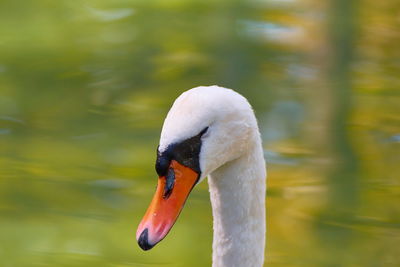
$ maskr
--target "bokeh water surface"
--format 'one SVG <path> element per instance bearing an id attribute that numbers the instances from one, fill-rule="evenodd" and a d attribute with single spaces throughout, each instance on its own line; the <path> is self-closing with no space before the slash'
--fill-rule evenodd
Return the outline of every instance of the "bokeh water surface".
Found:
<path id="1" fill-rule="evenodd" d="M 184 90 L 200 85 L 216 84 L 235 89 L 249 99 L 255 109 L 261 128 L 269 171 L 267 203 L 268 228 L 266 266 L 400 266 L 400 92 L 400 3 L 396 0 L 326 0 L 247 0 L 148 0 L 20 1 L 2 0 L 0 7 L 0 266 L 209 266 L 211 262 L 212 219 L 207 186 L 205 182 L 196 187 L 177 223 L 166 239 L 149 252 L 142 252 L 135 242 L 136 228 L 153 194 L 157 177 L 154 169 L 155 153 L 163 120 L 173 100 Z"/>

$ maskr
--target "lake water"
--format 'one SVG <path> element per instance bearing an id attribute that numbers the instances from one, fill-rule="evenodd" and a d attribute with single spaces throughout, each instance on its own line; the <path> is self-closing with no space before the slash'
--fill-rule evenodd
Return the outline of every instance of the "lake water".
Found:
<path id="1" fill-rule="evenodd" d="M 268 169 L 266 266 L 400 266 L 400 51 L 400 6 L 397 0 L 374 1 L 258 0 L 239 1 L 225 0 L 180 0 L 162 1 L 126 0 L 50 1 L 42 0 L 22 2 L 3 0 L 0 5 L 0 265 L 5 267 L 42 266 L 209 266 L 211 262 L 212 218 L 206 181 L 198 185 L 192 193 L 178 221 L 166 239 L 150 251 L 144 252 L 136 245 L 135 230 L 153 194 L 157 179 L 154 167 L 156 149 L 163 120 L 173 100 L 183 91 L 196 86 L 216 84 L 235 89 L 249 99 L 255 109 L 262 133 Z"/>

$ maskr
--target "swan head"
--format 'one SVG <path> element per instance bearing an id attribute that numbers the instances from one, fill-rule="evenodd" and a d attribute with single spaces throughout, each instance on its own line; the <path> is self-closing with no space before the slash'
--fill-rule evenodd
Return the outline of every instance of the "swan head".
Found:
<path id="1" fill-rule="evenodd" d="M 232 90 L 216 86 L 203 86 L 194 88 L 183 93 L 176 99 L 166 118 L 162 129 L 160 141 L 157 151 L 156 170 L 159 177 L 156 192 L 148 209 L 137 230 L 136 237 L 140 247 L 145 250 L 150 249 L 166 236 L 175 222 L 187 198 L 194 186 L 203 180 L 206 176 L 226 163 L 239 157 L 249 149 L 258 131 L 257 123 L 252 108 L 245 98 Z"/>

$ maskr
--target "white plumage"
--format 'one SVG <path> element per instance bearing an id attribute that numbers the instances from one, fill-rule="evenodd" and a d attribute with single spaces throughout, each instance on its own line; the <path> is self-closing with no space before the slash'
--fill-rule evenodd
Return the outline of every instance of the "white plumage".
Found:
<path id="1" fill-rule="evenodd" d="M 208 131 L 202 138 L 202 145 L 200 155 L 201 180 L 208 176 L 210 196 L 212 205 L 214 237 L 213 242 L 213 267 L 231 267 L 235 266 L 246 267 L 258 267 L 263 265 L 265 244 L 265 208 L 266 172 L 262 146 L 257 122 L 250 104 L 244 97 L 232 90 L 216 86 L 201 86 L 187 91 L 177 98 L 169 112 L 163 126 L 160 141 L 160 152 L 166 149 L 169 145 L 196 135 L 205 127 L 209 127 Z"/>

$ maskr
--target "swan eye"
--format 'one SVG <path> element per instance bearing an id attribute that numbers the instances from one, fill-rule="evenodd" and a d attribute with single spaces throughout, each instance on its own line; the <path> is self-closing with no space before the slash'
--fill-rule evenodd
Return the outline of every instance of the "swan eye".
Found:
<path id="1" fill-rule="evenodd" d="M 169 168 L 171 160 L 175 160 L 185 166 L 190 168 L 195 171 L 200 175 L 201 171 L 200 172 L 199 159 L 199 155 L 201 148 L 201 137 L 208 132 L 209 127 L 205 127 L 200 133 L 192 137 L 177 143 L 173 143 L 169 145 L 165 151 L 161 152 L 157 149 L 156 171 L 160 177 L 163 176 L 169 176 Z"/>

